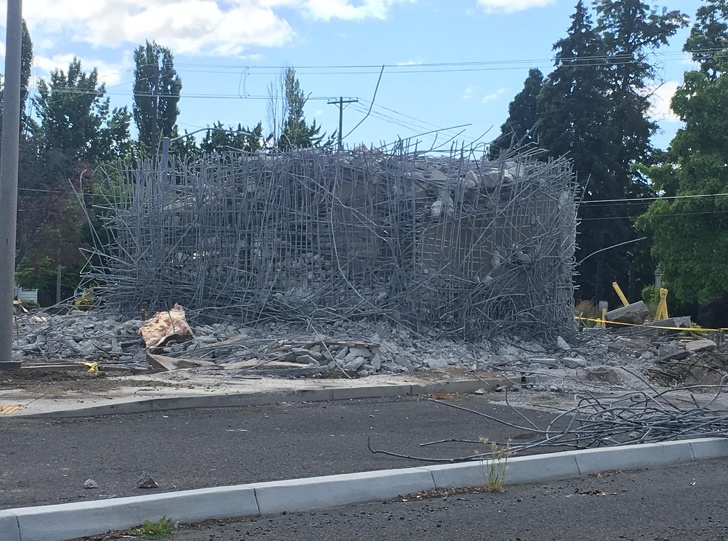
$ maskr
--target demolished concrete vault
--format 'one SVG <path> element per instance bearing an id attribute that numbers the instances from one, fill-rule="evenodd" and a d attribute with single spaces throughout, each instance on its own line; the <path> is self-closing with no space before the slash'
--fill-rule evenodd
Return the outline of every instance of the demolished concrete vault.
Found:
<path id="1" fill-rule="evenodd" d="M 157 162 L 141 162 L 134 167 L 110 172 L 106 184 L 107 203 L 101 212 L 104 230 L 89 261 L 87 279 L 104 285 L 104 301 L 126 312 L 138 314 L 142 305 L 152 311 L 178 304 L 210 316 L 231 316 L 243 324 L 285 320 L 325 321 L 366 317 L 383 318 L 413 330 L 431 329 L 468 338 L 517 332 L 552 335 L 573 328 L 572 293 L 576 213 L 574 177 L 568 160 L 539 161 L 528 151 L 491 162 L 474 150 L 454 150 L 445 156 L 421 155 L 401 145 L 393 152 L 359 151 L 344 153 L 304 150 L 275 155 L 231 153 L 175 163 L 164 176 Z"/>

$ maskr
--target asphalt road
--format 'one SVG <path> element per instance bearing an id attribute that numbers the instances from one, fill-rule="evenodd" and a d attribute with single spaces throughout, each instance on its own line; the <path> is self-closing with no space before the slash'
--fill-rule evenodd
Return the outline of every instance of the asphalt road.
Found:
<path id="1" fill-rule="evenodd" d="M 473 454 L 484 449 L 478 444 L 447 444 L 421 448 L 420 443 L 449 438 L 506 440 L 526 433 L 420 398 L 410 398 L 305 404 L 288 404 L 228 409 L 184 410 L 143 414 L 74 419 L 27 419 L 7 417 L 0 418 L 0 509 L 146 494 L 151 492 L 189 489 L 420 465 L 422 462 L 370 453 L 366 446 L 369 435 L 374 447 L 411 455 L 447 458 Z M 512 422 L 524 423 L 512 409 L 492 404 L 482 396 L 457 397 L 454 402 Z M 138 477 L 144 469 L 160 484 L 158 489 L 146 490 L 135 487 Z M 538 426 L 545 426 L 552 417 L 549 413 L 523 409 Z M 96 480 L 99 489 L 84 489 L 86 479 Z"/>
<path id="2" fill-rule="evenodd" d="M 592 476 L 554 483 L 508 487 L 503 494 L 463 494 L 418 501 L 368 503 L 312 512 L 288 514 L 226 523 L 210 522 L 179 531 L 174 536 L 174 541 L 238 541 L 256 539 L 283 541 L 341 541 L 353 539 L 360 541 L 378 540 L 457 541 L 487 540 L 510 541 L 602 541 L 610 540 L 673 541 L 677 540 L 724 541 L 728 538 L 728 512 L 725 507 L 728 496 L 728 459 L 647 470 L 615 473 L 609 476 Z"/>

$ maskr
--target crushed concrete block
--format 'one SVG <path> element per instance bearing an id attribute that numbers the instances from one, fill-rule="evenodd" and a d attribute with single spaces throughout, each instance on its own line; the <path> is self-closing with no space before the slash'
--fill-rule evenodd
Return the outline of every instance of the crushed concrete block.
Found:
<path id="1" fill-rule="evenodd" d="M 580 357 L 564 357 L 562 360 L 563 365 L 568 368 L 572 369 L 581 368 L 585 367 L 587 363 L 585 359 Z"/>
<path id="2" fill-rule="evenodd" d="M 446 359 L 440 358 L 428 358 L 424 360 L 424 364 L 431 369 L 436 370 L 442 370 L 448 367 L 448 363 Z"/>
<path id="3" fill-rule="evenodd" d="M 348 371 L 356 371 L 360 369 L 366 362 L 367 360 L 360 356 L 348 362 L 344 365 L 344 369 Z"/>
<path id="4" fill-rule="evenodd" d="M 413 366 L 411 361 L 407 357 L 403 355 L 398 355 L 393 358 L 395 364 L 409 371 L 413 371 Z"/>
<path id="5" fill-rule="evenodd" d="M 366 359 L 370 359 L 374 356 L 372 352 L 368 349 L 363 347 L 356 346 L 349 349 L 350 354 L 354 353 L 356 357 L 360 356 Z"/>
<path id="6" fill-rule="evenodd" d="M 563 351 L 567 351 L 572 350 L 570 346 L 563 337 L 559 336 L 557 336 L 556 345 L 557 348 Z"/>

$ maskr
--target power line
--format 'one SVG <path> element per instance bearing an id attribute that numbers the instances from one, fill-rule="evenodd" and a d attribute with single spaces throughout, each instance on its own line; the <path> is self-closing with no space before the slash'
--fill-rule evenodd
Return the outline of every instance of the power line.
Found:
<path id="1" fill-rule="evenodd" d="M 703 198 L 721 196 L 728 196 L 728 193 L 716 193 L 712 194 L 699 194 L 687 195 L 665 196 L 660 196 L 637 198 L 608 199 L 598 200 L 584 200 L 579 204 L 583 205 L 603 203 L 614 203 L 637 202 L 644 202 L 662 200 L 671 200 L 686 199 Z"/>

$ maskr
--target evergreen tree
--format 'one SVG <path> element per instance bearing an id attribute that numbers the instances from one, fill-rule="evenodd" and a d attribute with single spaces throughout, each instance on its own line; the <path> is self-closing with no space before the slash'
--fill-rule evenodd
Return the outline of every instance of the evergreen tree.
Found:
<path id="1" fill-rule="evenodd" d="M 262 149 L 263 131 L 262 123 L 258 123 L 254 128 L 245 128 L 240 124 L 235 128 L 231 127 L 225 128 L 222 122 L 216 122 L 212 129 L 207 132 L 199 148 L 204 152 L 225 152 L 233 150 L 241 150 L 247 152 L 255 152 Z"/>
<path id="2" fill-rule="evenodd" d="M 517 94 L 509 105 L 509 117 L 501 127 L 501 134 L 490 146 L 489 155 L 492 159 L 497 157 L 500 153 L 516 145 L 523 146 L 536 142 L 537 137 L 533 130 L 538 126 L 538 99 L 544 80 L 542 72 L 535 68 L 530 70 L 524 84 L 523 90 Z"/>
<path id="3" fill-rule="evenodd" d="M 607 121 L 610 115 L 608 65 L 605 54 L 605 44 L 595 29 L 587 9 L 581 0 L 577 4 L 567 35 L 555 44 L 555 68 L 544 82 L 538 101 L 540 146 L 546 150 L 549 157 L 567 156 L 572 160 L 582 192 L 581 197 L 586 204 L 580 205 L 578 247 L 576 255 L 577 262 L 601 249 L 617 243 L 630 233 L 631 223 L 627 220 L 612 220 L 623 211 L 612 206 L 589 205 L 588 201 L 620 197 L 621 191 L 615 184 L 612 172 L 617 168 L 613 157 L 616 153 L 613 143 L 616 138 L 612 128 Z M 578 298 L 608 298 L 611 294 L 610 281 L 628 266 L 624 260 L 606 253 L 589 258 L 580 266 L 576 281 Z M 612 223 L 605 227 L 606 218 Z"/>
<path id="4" fill-rule="evenodd" d="M 610 64 L 608 75 L 609 84 L 610 112 L 604 123 L 610 127 L 612 140 L 609 158 L 613 159 L 608 173 L 612 176 L 613 199 L 633 199 L 654 195 L 648 180 L 635 164 L 653 164 L 661 154 L 653 149 L 650 140 L 658 126 L 649 118 L 650 98 L 649 86 L 657 79 L 657 68 L 648 62 L 649 56 L 662 46 L 682 27 L 687 26 L 687 16 L 677 10 L 652 8 L 640 0 L 595 0 L 594 4 L 597 14 L 597 30 L 601 35 Z M 607 250 L 597 260 L 610 261 L 608 266 L 610 273 L 601 279 L 605 284 L 614 280 L 631 285 L 636 278 L 638 287 L 651 281 L 654 270 L 647 251 L 641 245 L 628 245 Z M 609 210 L 599 223 L 605 229 L 615 230 L 608 236 L 610 244 L 604 248 L 635 239 L 638 235 L 633 226 L 634 220 L 646 209 L 646 204 L 626 203 L 612 206 L 612 210 L 619 209 L 621 218 L 611 216 Z M 629 270 L 631 266 L 640 272 L 636 277 Z M 634 267 L 630 261 L 631 254 L 636 254 Z"/>
<path id="5" fill-rule="evenodd" d="M 159 151 L 161 138 L 174 136 L 176 132 L 176 124 L 179 111 L 178 104 L 182 87 L 182 83 L 174 67 L 173 55 L 169 49 L 147 41 L 145 46 L 139 46 L 134 52 L 135 71 L 133 115 L 139 134 L 139 138 L 143 151 L 150 155 Z"/>
<path id="6" fill-rule="evenodd" d="M 295 68 L 288 66 L 285 71 L 283 77 L 283 91 L 282 95 L 283 119 L 277 146 L 284 151 L 293 148 L 304 148 L 321 146 L 326 134 L 320 134 L 321 126 L 317 125 L 315 119 L 311 125 L 307 124 L 304 113 L 304 107 L 307 101 L 296 74 Z"/>
<path id="7" fill-rule="evenodd" d="M 83 71 L 80 60 L 74 58 L 67 71 L 55 70 L 51 73 L 50 81 L 40 80 L 38 87 L 38 95 L 34 100 L 36 111 L 40 121 L 36 136 L 40 138 L 41 150 L 47 154 L 61 154 L 69 160 L 73 166 L 80 161 L 98 163 L 116 153 L 110 147 L 124 145 L 124 140 L 128 140 L 128 128 L 130 117 L 126 108 L 116 108 L 110 112 L 109 99 L 105 97 L 105 86 L 98 83 L 98 71 L 94 69 L 88 73 Z"/>

